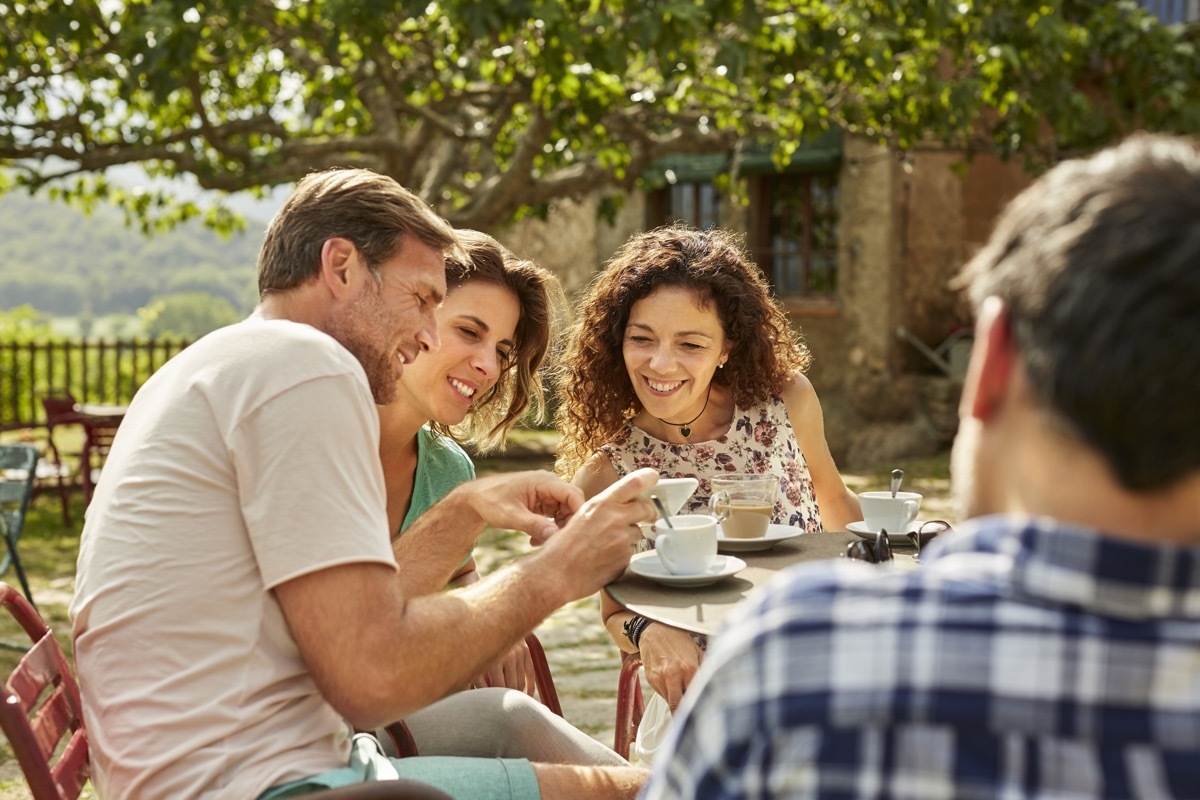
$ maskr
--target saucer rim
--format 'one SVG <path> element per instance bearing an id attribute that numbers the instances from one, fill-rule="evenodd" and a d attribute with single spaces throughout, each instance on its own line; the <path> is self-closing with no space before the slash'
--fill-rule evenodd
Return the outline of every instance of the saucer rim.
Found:
<path id="1" fill-rule="evenodd" d="M 690 582 L 713 583 L 722 579 L 735 575 L 745 569 L 747 565 L 744 560 L 735 556 L 718 553 L 713 560 L 714 567 L 722 558 L 727 566 L 718 572 L 707 572 L 690 575 L 676 575 L 669 572 L 659 557 L 657 551 L 653 550 L 637 554 L 631 558 L 629 568 L 634 574 L 656 582 L 682 585 Z M 634 565 L 651 560 L 661 568 L 662 572 L 652 573 L 636 569 Z"/>
<path id="2" fill-rule="evenodd" d="M 758 552 L 770 549 L 783 542 L 791 540 L 805 534 L 805 529 L 780 523 L 771 523 L 768 528 L 768 534 L 761 537 L 730 537 L 723 535 L 723 530 L 718 524 L 718 548 L 724 548 L 729 552 Z M 787 533 L 776 536 L 769 535 L 773 530 L 786 529 Z"/>
<path id="3" fill-rule="evenodd" d="M 928 521 L 918 517 L 911 522 L 905 531 L 896 533 L 888 532 L 889 543 L 911 546 L 912 542 L 907 537 L 908 532 L 915 532 L 924 522 Z M 875 532 L 866 528 L 865 520 L 856 520 L 846 524 L 846 531 L 869 541 L 873 539 Z M 853 526 L 858 526 L 857 531 Z"/>

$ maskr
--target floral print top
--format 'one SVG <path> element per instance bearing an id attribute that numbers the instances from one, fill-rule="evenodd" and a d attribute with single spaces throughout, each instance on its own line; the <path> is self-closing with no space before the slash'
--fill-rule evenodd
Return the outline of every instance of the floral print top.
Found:
<path id="1" fill-rule="evenodd" d="M 782 398 L 775 396 L 747 410 L 735 408 L 731 429 L 717 439 L 705 442 L 678 444 L 655 438 L 628 421 L 614 439 L 599 449 L 607 455 L 619 477 L 642 467 L 654 468 L 664 477 L 696 477 L 699 482 L 698 488 L 685 505 L 685 512 L 706 512 L 711 492 L 710 477 L 719 473 L 775 473 L 781 476 L 780 490 L 771 523 L 799 527 L 810 533 L 822 531 L 820 513 L 807 463 L 797 441 Z"/>

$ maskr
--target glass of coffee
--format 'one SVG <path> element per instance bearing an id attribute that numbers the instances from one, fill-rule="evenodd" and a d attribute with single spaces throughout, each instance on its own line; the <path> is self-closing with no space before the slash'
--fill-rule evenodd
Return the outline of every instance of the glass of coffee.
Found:
<path id="1" fill-rule="evenodd" d="M 757 538 L 765 536 L 773 514 L 781 479 L 777 474 L 727 474 L 714 477 L 710 480 L 712 491 L 709 503 L 710 509 L 720 522 L 724 536 L 730 538 Z"/>

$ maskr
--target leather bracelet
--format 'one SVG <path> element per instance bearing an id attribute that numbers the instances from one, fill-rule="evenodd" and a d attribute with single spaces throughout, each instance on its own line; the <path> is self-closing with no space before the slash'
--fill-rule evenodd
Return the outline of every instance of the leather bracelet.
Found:
<path id="1" fill-rule="evenodd" d="M 623 631 L 626 637 L 635 649 L 640 649 L 639 642 L 643 631 L 654 621 L 646 617 L 635 614 L 630 619 L 623 623 Z"/>

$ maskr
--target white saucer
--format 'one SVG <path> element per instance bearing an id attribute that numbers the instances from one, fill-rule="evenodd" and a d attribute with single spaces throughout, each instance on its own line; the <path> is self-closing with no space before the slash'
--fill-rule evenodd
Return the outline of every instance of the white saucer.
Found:
<path id="1" fill-rule="evenodd" d="M 677 575 L 670 573 L 660 560 L 656 552 L 651 551 L 636 555 L 631 559 L 629 567 L 632 572 L 664 585 L 674 586 L 695 587 L 709 585 L 722 579 L 736 574 L 746 567 L 746 563 L 738 557 L 717 555 L 707 571 L 696 575 Z"/>
<path id="2" fill-rule="evenodd" d="M 907 537 L 906 532 L 917 530 L 924 521 L 917 519 L 910 523 L 905 532 L 888 532 L 889 543 L 893 545 L 913 546 L 912 541 Z M 846 524 L 846 530 L 870 541 L 874 541 L 877 532 L 867 527 L 866 522 L 861 520 Z"/>
<path id="3" fill-rule="evenodd" d="M 804 534 L 804 529 L 780 524 L 770 524 L 764 536 L 752 538 L 728 537 L 718 527 L 718 546 L 719 550 L 731 552 L 747 552 L 767 550 L 782 542 Z"/>

